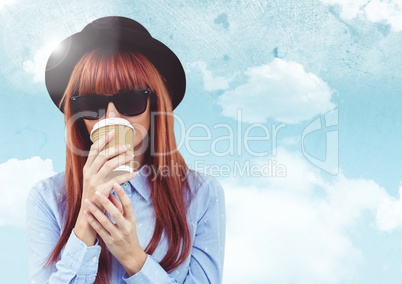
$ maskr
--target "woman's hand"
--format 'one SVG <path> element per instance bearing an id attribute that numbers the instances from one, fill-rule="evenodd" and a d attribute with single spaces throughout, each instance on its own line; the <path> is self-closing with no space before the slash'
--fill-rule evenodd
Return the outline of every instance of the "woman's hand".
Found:
<path id="1" fill-rule="evenodd" d="M 96 192 L 96 197 L 97 199 L 110 215 L 116 223 L 114 225 L 109 219 L 98 207 L 88 200 L 84 200 L 88 210 L 84 212 L 89 223 L 92 227 L 104 241 L 110 251 L 120 263 L 126 271 L 129 276 L 130 276 L 140 271 L 146 259 L 146 254 L 140 246 L 139 243 L 136 228 L 136 222 L 131 201 L 120 185 L 116 183 L 113 186 L 119 198 L 122 206 L 123 212 L 122 212 L 103 194 L 99 192 Z"/>
<path id="2" fill-rule="evenodd" d="M 81 204 L 83 209 L 85 199 L 92 201 L 98 206 L 102 206 L 95 197 L 95 192 L 97 191 L 107 196 L 110 194 L 113 184 L 116 183 L 120 184 L 133 178 L 133 174 L 128 173 L 128 174 L 118 176 L 107 182 L 106 177 L 111 173 L 113 169 L 130 161 L 134 158 L 134 156 L 126 154 L 128 147 L 124 145 L 109 148 L 108 150 L 104 149 L 105 146 L 114 136 L 116 132 L 112 131 L 100 138 L 97 143 L 92 144 L 88 157 L 83 169 L 83 188 Z"/>
<path id="3" fill-rule="evenodd" d="M 91 246 L 95 243 L 96 233 L 88 223 L 84 215 L 85 205 L 84 200 L 87 199 L 93 202 L 103 211 L 104 209 L 95 196 L 95 192 L 98 191 L 109 197 L 112 203 L 116 205 L 119 210 L 122 210 L 121 205 L 110 193 L 114 183 L 122 183 L 127 181 L 134 177 L 134 175 L 130 173 L 118 176 L 106 182 L 106 178 L 114 168 L 133 159 L 133 156 L 128 156 L 125 153 L 129 147 L 116 147 L 110 148 L 106 151 L 104 148 L 107 143 L 112 139 L 115 133 L 112 131 L 100 138 L 97 143 L 95 143 L 91 146 L 89 155 L 83 169 L 83 184 L 81 206 L 74 229 L 76 236 L 84 242 L 87 246 Z"/>

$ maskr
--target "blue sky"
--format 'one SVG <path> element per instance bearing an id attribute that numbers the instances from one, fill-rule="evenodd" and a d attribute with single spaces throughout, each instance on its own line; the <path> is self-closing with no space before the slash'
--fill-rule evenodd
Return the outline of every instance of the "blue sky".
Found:
<path id="1" fill-rule="evenodd" d="M 190 167 L 217 176 L 225 189 L 227 209 L 227 236 L 224 283 L 398 283 L 402 277 L 401 251 L 402 203 L 400 198 L 402 151 L 402 114 L 400 110 L 402 86 L 402 3 L 396 0 L 247 1 L 96 1 L 69 1 L 65 3 L 48 1 L 0 0 L 0 90 L 1 104 L 0 179 L 3 185 L 0 191 L 0 263 L 5 283 L 26 283 L 27 278 L 24 213 L 26 195 L 34 183 L 64 169 L 65 146 L 63 117 L 48 97 L 44 83 L 44 65 L 55 43 L 80 30 L 89 22 L 102 16 L 115 15 L 128 16 L 140 22 L 158 39 L 174 50 L 183 63 L 187 77 L 186 97 L 176 111 L 176 132 L 181 151 Z"/>

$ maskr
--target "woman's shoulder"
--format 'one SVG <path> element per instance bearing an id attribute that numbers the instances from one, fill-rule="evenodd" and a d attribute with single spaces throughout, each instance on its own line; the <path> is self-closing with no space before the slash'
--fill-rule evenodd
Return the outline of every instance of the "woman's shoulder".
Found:
<path id="1" fill-rule="evenodd" d="M 190 169 L 188 171 L 187 179 L 190 190 L 193 196 L 193 198 L 206 200 L 211 199 L 223 198 L 224 190 L 217 178 L 213 176 L 209 175 Z"/>
<path id="2" fill-rule="evenodd" d="M 60 173 L 55 175 L 37 182 L 30 190 L 26 202 L 26 216 L 35 216 L 36 221 L 42 221 L 46 219 L 46 222 L 56 222 L 59 228 L 63 227 L 64 221 L 65 205 L 64 201 L 65 199 L 63 193 L 64 173 Z"/>
<path id="3" fill-rule="evenodd" d="M 28 195 L 28 199 L 33 199 L 37 201 L 37 202 L 41 200 L 48 202 L 53 201 L 57 201 L 60 197 L 62 193 L 62 190 L 64 182 L 64 172 L 62 172 L 37 182 L 30 190 Z"/>

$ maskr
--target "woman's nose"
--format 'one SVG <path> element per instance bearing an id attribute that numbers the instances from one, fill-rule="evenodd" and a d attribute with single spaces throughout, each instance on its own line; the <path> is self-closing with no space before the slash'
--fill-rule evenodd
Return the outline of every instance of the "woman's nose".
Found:
<path id="1" fill-rule="evenodd" d="M 115 107 L 115 105 L 111 102 L 108 103 L 106 118 L 113 118 L 120 117 L 121 115 L 117 110 Z"/>

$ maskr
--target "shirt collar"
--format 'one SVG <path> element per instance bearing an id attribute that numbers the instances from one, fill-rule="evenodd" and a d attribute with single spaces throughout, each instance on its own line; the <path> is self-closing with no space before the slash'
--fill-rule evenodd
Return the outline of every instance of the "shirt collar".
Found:
<path id="1" fill-rule="evenodd" d="M 149 173 L 147 170 L 148 167 L 144 164 L 137 173 L 137 175 L 129 181 L 136 191 L 147 201 L 149 200 L 151 194 L 151 190 L 149 184 L 148 185 L 147 175 L 148 177 Z"/>

